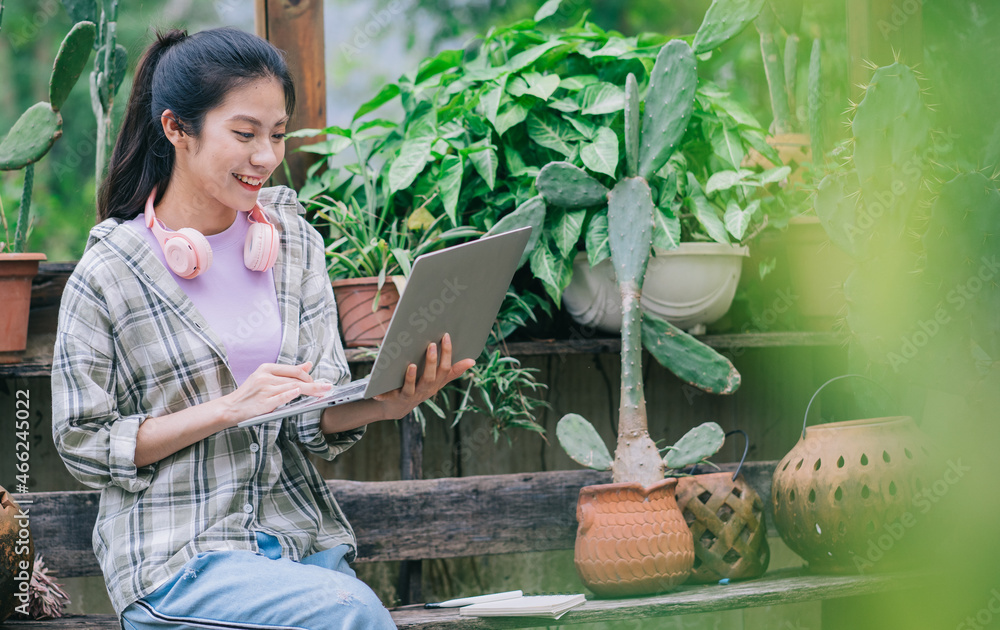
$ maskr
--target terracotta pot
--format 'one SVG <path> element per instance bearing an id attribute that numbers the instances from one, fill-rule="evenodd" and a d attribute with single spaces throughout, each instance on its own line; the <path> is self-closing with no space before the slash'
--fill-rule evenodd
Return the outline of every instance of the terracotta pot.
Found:
<path id="1" fill-rule="evenodd" d="M 34 546 L 26 520 L 21 509 L 4 488 L 0 485 L 0 623 L 7 619 L 23 601 L 17 597 L 20 586 L 29 584 L 34 562 Z M 22 568 L 21 562 L 27 563 L 27 568 Z M 27 530 L 26 538 L 22 534 L 22 530 Z M 23 579 L 24 575 L 28 576 L 28 582 Z"/>
<path id="2" fill-rule="evenodd" d="M 577 509 L 578 529 L 575 547 L 575 566 L 584 584 L 600 597 L 616 597 L 652 594 L 667 591 L 684 582 L 690 573 L 695 558 L 691 534 L 677 506 L 674 496 L 677 479 L 668 478 L 646 487 L 638 483 L 618 483 L 587 486 L 581 489 Z"/>
<path id="3" fill-rule="evenodd" d="M 44 253 L 1 253 L 0 260 L 0 298 L 0 364 L 18 363 L 22 360 L 27 344 L 28 319 L 30 306 L 32 280 L 38 271 L 39 262 L 47 259 Z"/>
<path id="4" fill-rule="evenodd" d="M 344 347 L 371 347 L 380 345 L 387 330 L 400 295 L 397 283 L 402 283 L 403 278 L 399 276 L 391 276 L 386 278 L 381 291 L 377 309 L 373 311 L 372 307 L 378 288 L 378 278 L 372 277 L 335 280 L 332 283 L 338 310 L 338 319 Z"/>
<path id="5" fill-rule="evenodd" d="M 898 568 L 906 553 L 907 542 L 892 532 L 904 532 L 916 524 L 913 512 L 914 500 L 923 490 L 927 464 L 931 461 L 924 437 L 910 417 L 898 416 L 847 421 L 809 427 L 796 445 L 778 464 L 772 480 L 772 499 L 776 526 L 789 547 L 807 561 L 812 569 L 825 572 L 851 573 Z M 892 533 L 887 546 L 880 539 Z"/>
<path id="6" fill-rule="evenodd" d="M 770 557 L 762 498 L 739 474 L 734 482 L 732 473 L 720 472 L 679 478 L 676 493 L 677 503 L 687 524 L 692 531 L 695 555 L 693 570 L 688 582 L 713 583 L 723 579 L 745 579 L 758 577 L 766 571 Z"/>

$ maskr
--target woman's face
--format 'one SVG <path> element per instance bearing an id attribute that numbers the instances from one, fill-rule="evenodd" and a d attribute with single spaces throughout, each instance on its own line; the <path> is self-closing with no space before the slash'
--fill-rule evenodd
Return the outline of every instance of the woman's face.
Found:
<path id="1" fill-rule="evenodd" d="M 283 159 L 285 126 L 288 118 L 285 109 L 284 91 L 279 80 L 271 78 L 257 80 L 231 90 L 221 104 L 206 114 L 201 134 L 185 147 L 177 147 L 177 164 L 185 172 L 184 182 L 195 189 L 187 191 L 204 207 L 209 206 L 223 207 L 239 211 L 249 211 L 256 202 L 258 191 Z"/>

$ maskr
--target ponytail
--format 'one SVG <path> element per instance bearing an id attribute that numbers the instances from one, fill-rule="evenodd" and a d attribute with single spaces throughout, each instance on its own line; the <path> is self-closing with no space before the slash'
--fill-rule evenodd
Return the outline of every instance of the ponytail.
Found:
<path id="1" fill-rule="evenodd" d="M 173 169 L 174 151 L 163 132 L 159 118 L 151 117 L 153 75 L 159 61 L 167 49 L 188 37 L 185 31 L 172 29 L 164 33 L 157 33 L 157 39 L 147 50 L 138 64 L 131 93 L 117 139 L 109 162 L 107 174 L 101 185 L 98 195 L 98 221 L 113 217 L 127 220 L 138 214 L 134 209 L 143 208 L 147 197 L 155 187 L 161 197 Z"/>
<path id="2" fill-rule="evenodd" d="M 229 91 L 258 79 L 276 78 L 284 89 L 286 113 L 292 115 L 295 103 L 294 86 L 282 52 L 265 40 L 236 29 L 224 27 L 199 32 L 189 36 L 183 31 L 174 29 L 158 34 L 138 64 L 131 93 L 108 167 L 108 172 L 100 187 L 97 203 L 99 222 L 111 218 L 130 220 L 142 212 L 147 198 L 155 187 L 158 201 L 169 184 L 175 160 L 175 149 L 165 135 L 161 123 L 161 114 L 168 109 L 174 113 L 185 134 L 196 137 L 200 134 L 206 113 L 223 102 Z"/>

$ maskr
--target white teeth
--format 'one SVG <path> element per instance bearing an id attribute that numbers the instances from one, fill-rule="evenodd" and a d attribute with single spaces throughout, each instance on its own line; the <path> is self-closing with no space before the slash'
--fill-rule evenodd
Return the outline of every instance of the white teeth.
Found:
<path id="1" fill-rule="evenodd" d="M 233 173 L 234 177 L 245 183 L 252 186 L 256 186 L 261 184 L 263 180 L 259 179 L 250 177 L 237 174 Z"/>

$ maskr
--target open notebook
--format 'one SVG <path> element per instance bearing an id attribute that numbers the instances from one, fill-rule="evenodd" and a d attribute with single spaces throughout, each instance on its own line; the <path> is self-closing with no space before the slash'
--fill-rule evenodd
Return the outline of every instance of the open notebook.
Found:
<path id="1" fill-rule="evenodd" d="M 585 603 L 585 597 L 582 593 L 569 595 L 543 595 L 525 596 L 464 606 L 459 609 L 460 616 L 475 616 L 479 617 L 496 616 L 517 616 L 548 617 L 558 619 L 571 609 Z"/>

